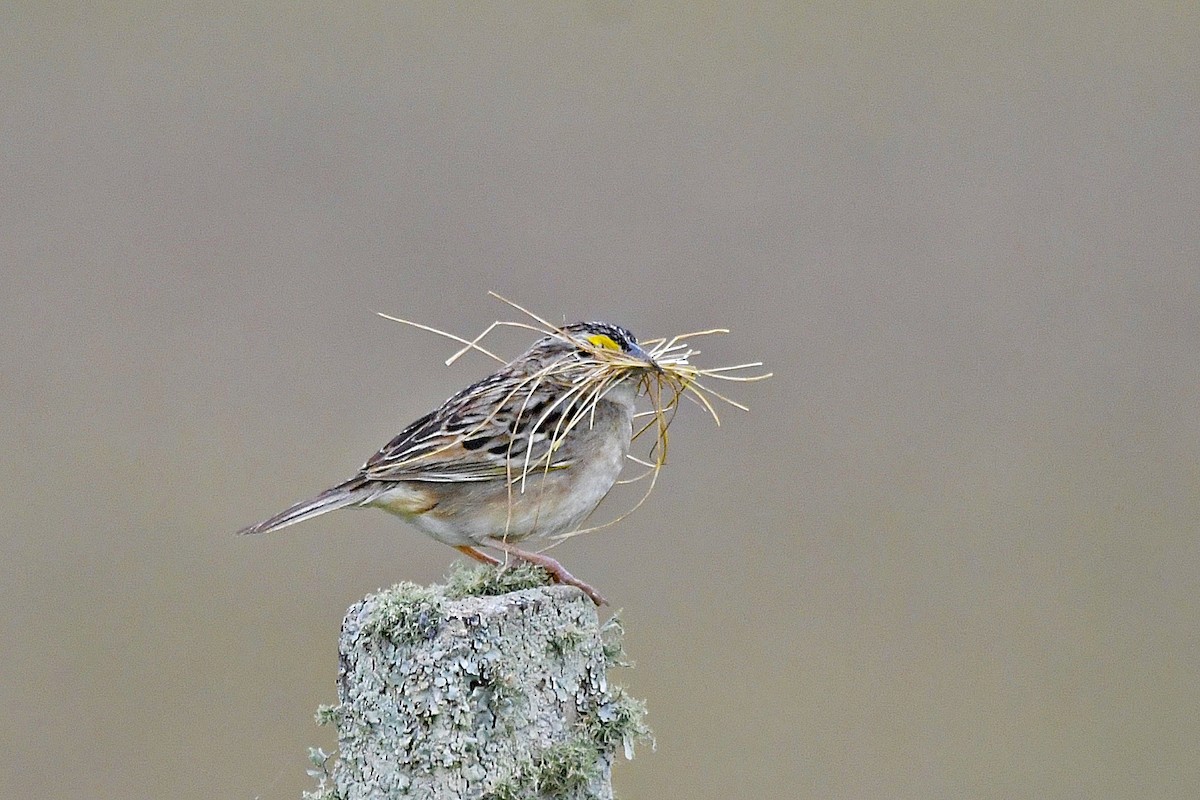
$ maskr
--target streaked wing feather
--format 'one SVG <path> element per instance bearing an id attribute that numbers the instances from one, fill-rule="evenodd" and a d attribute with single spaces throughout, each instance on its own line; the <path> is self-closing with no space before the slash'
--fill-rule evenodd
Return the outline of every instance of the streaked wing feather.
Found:
<path id="1" fill-rule="evenodd" d="M 362 477 L 373 482 L 402 480 L 440 482 L 485 481 L 517 477 L 532 464 L 535 469 L 545 469 L 553 427 L 541 422 L 533 435 L 533 451 L 529 451 L 528 426 L 545 415 L 534 415 L 542 409 L 529 395 L 542 396 L 531 383 L 529 389 L 506 369 L 486 378 L 453 396 L 440 408 L 409 425 L 366 462 L 359 472 Z M 495 413 L 500 406 L 521 408 L 522 415 L 519 434 L 514 438 L 511 420 Z M 552 469 L 563 468 L 568 462 L 560 460 L 549 464 Z"/>

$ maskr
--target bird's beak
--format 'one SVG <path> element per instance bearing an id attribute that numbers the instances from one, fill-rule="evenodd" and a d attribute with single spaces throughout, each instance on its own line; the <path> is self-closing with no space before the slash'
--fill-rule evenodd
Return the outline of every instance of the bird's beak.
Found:
<path id="1" fill-rule="evenodd" d="M 645 361 L 653 367 L 656 372 L 662 373 L 662 369 L 647 351 L 639 345 L 635 343 L 630 345 L 630 354 Z"/>

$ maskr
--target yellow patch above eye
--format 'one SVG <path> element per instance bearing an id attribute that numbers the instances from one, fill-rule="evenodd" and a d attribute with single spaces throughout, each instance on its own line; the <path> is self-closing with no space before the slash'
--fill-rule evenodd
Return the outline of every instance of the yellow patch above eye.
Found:
<path id="1" fill-rule="evenodd" d="M 587 337 L 588 342 L 597 347 L 610 350 L 621 350 L 620 346 L 609 336 L 601 334 L 594 334 Z"/>

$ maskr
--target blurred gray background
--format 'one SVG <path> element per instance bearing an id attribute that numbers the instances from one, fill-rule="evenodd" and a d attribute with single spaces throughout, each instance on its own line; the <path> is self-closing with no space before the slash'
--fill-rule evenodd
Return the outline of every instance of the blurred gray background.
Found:
<path id="1" fill-rule="evenodd" d="M 618 791 L 632 797 L 1192 798 L 1200 794 L 1200 358 L 1200 13 L 1194 3 L 946 6 L 926 4 L 305 4 L 8 4 L 0 14 L 0 203 L 3 547 L 0 580 L 0 785 L 14 797 L 295 798 L 307 786 L 305 748 L 334 742 L 311 714 L 335 698 L 337 628 L 348 604 L 396 580 L 437 581 L 457 554 L 380 512 L 341 512 L 265 538 L 237 538 L 232 532 L 344 478 L 401 427 L 491 368 L 478 356 L 445 368 L 451 342 L 374 317 L 379 310 L 469 335 L 510 312 L 485 294 L 494 289 L 553 319 L 611 319 L 647 337 L 724 324 L 733 335 L 704 344 L 706 365 L 764 358 L 776 378 L 730 390 L 753 410 L 726 413 L 719 429 L 692 405 L 675 421 L 669 466 L 647 506 L 617 526 L 554 551 L 623 610 L 636 669 L 617 677 L 648 702 L 659 746 L 616 768 Z M 510 355 L 528 342 L 520 335 L 495 340 Z"/>

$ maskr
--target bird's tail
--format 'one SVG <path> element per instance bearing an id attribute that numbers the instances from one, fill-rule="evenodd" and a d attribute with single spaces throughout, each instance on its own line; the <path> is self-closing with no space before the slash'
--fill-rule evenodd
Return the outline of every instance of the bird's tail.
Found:
<path id="1" fill-rule="evenodd" d="M 362 504 L 374 496 L 375 492 L 359 478 L 355 478 L 325 491 L 313 498 L 296 504 L 281 512 L 261 522 L 238 531 L 239 534 L 256 534 L 270 532 L 344 507 Z"/>

